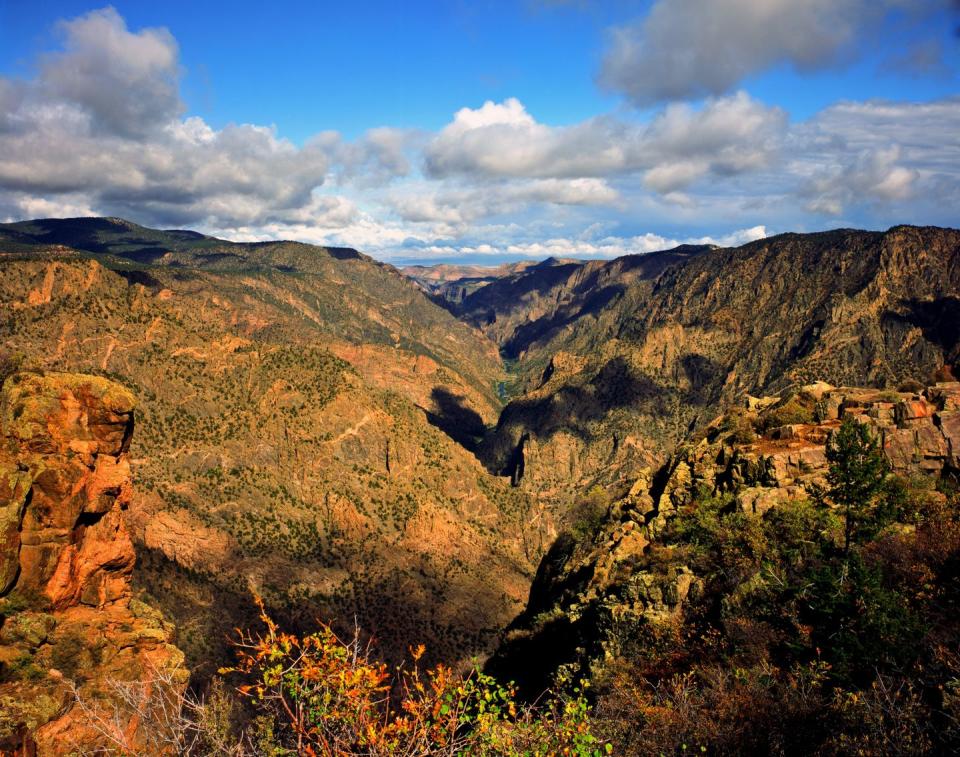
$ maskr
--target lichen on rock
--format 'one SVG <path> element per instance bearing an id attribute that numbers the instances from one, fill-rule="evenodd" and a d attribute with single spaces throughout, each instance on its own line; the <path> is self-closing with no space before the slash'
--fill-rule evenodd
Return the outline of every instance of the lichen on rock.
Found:
<path id="1" fill-rule="evenodd" d="M 5 380 L 0 398 L 0 751 L 22 749 L 38 755 L 60 755 L 102 744 L 104 735 L 88 710 L 78 706 L 78 701 L 99 702 L 106 713 L 121 715 L 118 725 L 127 739 L 137 744 L 137 718 L 111 699 L 112 681 L 147 680 L 161 671 L 181 689 L 187 685 L 182 653 L 171 643 L 173 629 L 155 612 L 144 612 L 130 590 L 135 557 L 124 516 L 132 487 L 127 453 L 133 428 L 134 397 L 120 385 L 96 376 L 59 373 L 18 373 Z"/>

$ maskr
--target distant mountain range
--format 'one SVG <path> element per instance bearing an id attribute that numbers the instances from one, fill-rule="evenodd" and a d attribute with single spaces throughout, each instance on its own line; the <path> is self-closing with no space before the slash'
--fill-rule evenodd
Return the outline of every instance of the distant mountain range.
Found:
<path id="1" fill-rule="evenodd" d="M 444 264 L 407 266 L 400 268 L 401 272 L 419 284 L 425 292 L 438 301 L 456 304 L 461 303 L 469 296 L 488 284 L 536 269 L 548 268 L 578 261 L 570 259 L 549 258 L 542 261 L 523 261 L 507 263 L 494 266 Z"/>

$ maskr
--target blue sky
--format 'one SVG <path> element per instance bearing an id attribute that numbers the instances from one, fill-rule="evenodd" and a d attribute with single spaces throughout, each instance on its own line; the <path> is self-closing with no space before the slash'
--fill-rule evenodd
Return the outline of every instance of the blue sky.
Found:
<path id="1" fill-rule="evenodd" d="M 730 244 L 774 232 L 848 226 L 882 228 L 900 222 L 957 225 L 960 191 L 957 5 L 935 0 L 675 0 L 590 2 L 274 3 L 119 2 L 108 8 L 87 3 L 8 0 L 0 6 L 0 219 L 108 212 L 148 224 L 186 226 L 240 239 L 283 237 L 357 246 L 383 258 L 484 259 L 562 254 L 608 256 L 706 238 Z"/>

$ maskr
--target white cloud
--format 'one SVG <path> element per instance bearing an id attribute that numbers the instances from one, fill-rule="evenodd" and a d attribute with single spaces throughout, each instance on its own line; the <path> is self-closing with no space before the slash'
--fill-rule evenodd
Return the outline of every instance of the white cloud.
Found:
<path id="1" fill-rule="evenodd" d="M 461 224 L 495 215 L 518 212 L 534 203 L 576 206 L 593 206 L 614 205 L 619 199 L 619 193 L 604 180 L 593 178 L 551 179 L 519 180 L 488 184 L 477 187 L 412 190 L 409 185 L 398 189 L 389 201 L 393 208 L 405 220 L 413 222 L 442 222 L 450 224 Z"/>
<path id="2" fill-rule="evenodd" d="M 857 42 L 893 6 L 916 11 L 944 5 L 943 0 L 657 0 L 646 17 L 632 24 L 614 29 L 599 78 L 604 86 L 624 93 L 637 105 L 723 94 L 735 88 L 748 76 L 786 63 L 803 72 L 825 69 L 853 58 Z"/>
<path id="3" fill-rule="evenodd" d="M 711 244 L 715 244 L 722 247 L 736 247 L 754 241 L 766 238 L 768 234 L 766 227 L 762 225 L 752 227 L 735 231 L 715 239 L 709 236 L 701 238 L 697 240 L 688 240 L 688 243 Z"/>
<path id="4" fill-rule="evenodd" d="M 648 187 L 661 193 L 678 190 L 712 174 L 729 175 L 766 166 L 775 154 L 779 139 L 786 127 L 786 116 L 780 109 L 766 107 L 742 91 L 730 97 L 709 100 L 700 110 L 685 104 L 672 104 L 648 123 L 630 124 L 609 117 L 592 119 L 570 127 L 552 127 L 536 122 L 515 98 L 500 104 L 488 102 L 476 110 L 462 108 L 425 148 L 425 167 L 428 175 L 438 178 L 459 175 L 482 177 L 600 177 L 646 171 Z"/>
<path id="5" fill-rule="evenodd" d="M 145 29 L 135 34 L 128 31 L 123 20 L 112 7 L 93 11 L 74 20 L 60 23 L 66 42 L 63 51 L 45 56 L 41 62 L 41 77 L 44 88 L 56 99 L 75 104 L 88 115 L 95 130 L 124 135 L 142 134 L 162 126 L 183 112 L 178 86 L 179 73 L 177 44 L 166 29 Z"/>
<path id="6" fill-rule="evenodd" d="M 807 210 L 828 215 L 839 215 L 849 208 L 864 204 L 899 205 L 917 197 L 928 202 L 955 203 L 960 189 L 960 149 L 955 136 L 960 130 L 960 97 L 926 103 L 908 103 L 881 101 L 840 103 L 826 109 L 794 130 L 790 140 L 791 164 L 788 169 L 801 181 L 797 193 L 806 200 Z"/>
<path id="7" fill-rule="evenodd" d="M 575 237 L 556 237 L 534 241 L 505 242 L 501 244 L 431 244 L 419 245 L 395 255 L 401 257 L 414 257 L 425 260 L 455 258 L 465 256 L 477 259 L 487 256 L 494 258 L 506 256 L 539 259 L 550 257 L 589 259 L 608 259 L 626 255 L 641 254 L 670 249 L 682 244 L 729 246 L 738 246 L 767 236 L 767 229 L 761 226 L 734 231 L 719 238 L 707 237 L 673 238 L 649 232 L 625 237 L 611 235 L 596 239 L 590 239 L 583 235 Z"/>
<path id="8" fill-rule="evenodd" d="M 95 214 L 93 210 L 82 197 L 74 197 L 62 196 L 52 199 L 27 195 L 10 195 L 6 197 L 0 196 L 0 222 L 10 222 L 27 218 L 72 217 L 90 216 Z"/>
<path id="9" fill-rule="evenodd" d="M 858 200 L 904 200 L 910 197 L 919 175 L 918 171 L 900 165 L 901 151 L 897 146 L 886 149 L 865 150 L 845 165 L 823 169 L 814 176 L 802 190 L 811 197 L 806 207 L 812 211 L 838 216 L 847 205 Z"/>
<path id="10" fill-rule="evenodd" d="M 403 132 L 377 128 L 349 146 L 334 132 L 322 132 L 300 147 L 279 136 L 272 127 L 238 123 L 216 131 L 198 117 L 183 118 L 178 86 L 179 68 L 177 44 L 167 31 L 153 28 L 131 33 L 115 10 L 109 8 L 63 23 L 64 50 L 42 57 L 37 78 L 22 83 L 0 78 L 0 186 L 10 192 L 41 198 L 82 194 L 85 206 L 110 215 L 128 215 L 148 223 L 203 226 L 226 229 L 283 221 L 328 225 L 336 219 L 346 224 L 352 216 L 344 201 L 317 199 L 314 190 L 327 182 L 331 173 L 377 175 L 381 182 L 410 170 L 403 155 Z"/>

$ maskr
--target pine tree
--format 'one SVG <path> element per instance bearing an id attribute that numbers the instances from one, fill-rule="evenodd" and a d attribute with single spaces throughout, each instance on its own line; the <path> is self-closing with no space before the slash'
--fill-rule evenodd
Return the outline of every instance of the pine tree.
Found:
<path id="1" fill-rule="evenodd" d="M 827 443 L 826 455 L 830 465 L 827 477 L 830 487 L 828 491 L 831 500 L 844 511 L 845 520 L 844 553 L 848 553 L 852 540 L 860 526 L 871 520 L 874 502 L 884 487 L 889 468 L 878 441 L 867 426 L 847 417 Z"/>

